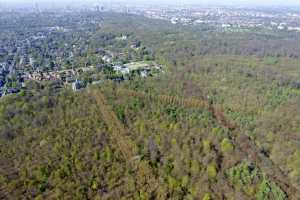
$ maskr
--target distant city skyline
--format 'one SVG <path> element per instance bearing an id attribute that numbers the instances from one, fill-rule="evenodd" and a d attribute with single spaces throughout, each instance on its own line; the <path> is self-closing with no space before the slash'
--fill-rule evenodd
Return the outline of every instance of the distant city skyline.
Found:
<path id="1" fill-rule="evenodd" d="M 103 3 L 112 1 L 115 2 L 126 3 L 130 4 L 132 3 L 163 4 L 188 4 L 211 5 L 242 5 L 273 6 L 300 6 L 300 1 L 298 0 L 263 0 L 265 1 L 259 0 L 174 0 L 138 0 L 0 0 L 0 3 L 11 4 L 33 4 L 37 3 L 41 4 L 48 3 L 62 4 L 79 3 L 83 4 L 88 3 Z"/>

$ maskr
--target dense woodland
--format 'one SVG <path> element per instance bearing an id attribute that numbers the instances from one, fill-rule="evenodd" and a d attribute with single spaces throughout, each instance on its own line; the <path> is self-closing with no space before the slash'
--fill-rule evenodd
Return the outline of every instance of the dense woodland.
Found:
<path id="1" fill-rule="evenodd" d="M 132 41 L 139 41 L 145 47 L 142 53 L 132 52 L 126 56 L 134 56 L 138 59 L 144 59 L 145 54 L 166 67 L 165 72 L 156 77 L 137 78 L 118 83 L 108 81 L 98 86 L 94 86 L 78 92 L 74 92 L 68 89 L 58 89 L 50 83 L 30 83 L 30 88 L 18 94 L 7 96 L 0 99 L 0 198 L 7 199 L 196 199 L 204 200 L 219 199 L 245 199 L 270 200 L 299 199 L 300 189 L 300 63 L 299 52 L 300 42 L 298 33 L 271 32 L 267 30 L 256 30 L 252 32 L 227 33 L 201 26 L 191 26 L 172 25 L 167 22 L 134 16 L 115 14 L 104 14 L 100 16 L 103 21 L 99 28 L 88 29 L 89 44 L 81 48 L 89 50 L 81 54 L 84 61 L 78 63 L 78 67 L 91 60 L 93 50 L 105 47 L 121 54 L 130 51 L 122 41 L 115 41 L 115 37 L 127 34 Z"/>

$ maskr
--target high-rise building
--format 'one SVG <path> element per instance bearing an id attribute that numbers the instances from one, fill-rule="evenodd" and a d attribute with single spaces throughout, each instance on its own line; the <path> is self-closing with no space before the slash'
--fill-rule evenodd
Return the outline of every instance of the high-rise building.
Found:
<path id="1" fill-rule="evenodd" d="M 52 0 L 51 5 L 51 9 L 54 10 L 56 9 L 56 6 L 54 0 Z"/>
<path id="2" fill-rule="evenodd" d="M 113 8 L 113 0 L 110 0 L 109 4 L 110 2 L 109 9 L 111 12 Z"/>
<path id="3" fill-rule="evenodd" d="M 38 2 L 36 2 L 35 5 L 35 11 L 38 13 L 42 12 L 40 10 L 40 8 Z"/>

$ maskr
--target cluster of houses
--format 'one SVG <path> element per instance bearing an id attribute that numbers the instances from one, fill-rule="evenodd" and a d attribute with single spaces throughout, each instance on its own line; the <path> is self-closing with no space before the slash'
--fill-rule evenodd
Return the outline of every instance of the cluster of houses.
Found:
<path id="1" fill-rule="evenodd" d="M 102 56 L 101 59 L 106 63 L 111 63 L 115 60 L 114 58 L 118 57 L 112 52 L 107 50 L 101 49 L 100 49 L 96 52 L 103 55 Z M 130 46 L 130 48 L 134 49 L 135 50 L 139 50 L 141 46 L 141 42 L 139 41 L 133 41 Z M 117 37 L 116 40 L 126 40 L 127 38 L 127 36 L 120 36 L 122 37 Z"/>
<path id="2" fill-rule="evenodd" d="M 83 82 L 79 81 L 77 78 L 81 73 L 89 71 L 93 69 L 93 67 L 83 67 L 85 68 L 80 68 L 64 70 L 56 71 L 49 72 L 35 71 L 31 73 L 27 73 L 25 77 L 26 80 L 37 81 L 59 81 L 65 84 L 66 85 L 72 85 L 73 90 L 77 90 L 83 87 L 85 87 L 84 86 Z"/>
<path id="3" fill-rule="evenodd" d="M 15 50 L 7 51 L 0 46 L 0 54 L 5 58 L 5 62 L 0 63 L 0 97 L 7 94 L 18 93 L 21 89 L 25 87 L 25 81 L 51 81 L 63 83 L 64 85 L 71 86 L 75 91 L 85 87 L 87 85 L 82 81 L 78 80 L 79 76 L 84 72 L 97 69 L 112 68 L 116 75 L 108 79 L 119 82 L 129 78 L 132 74 L 142 77 L 147 77 L 155 70 L 161 70 L 162 67 L 153 62 L 135 62 L 124 64 L 115 61 L 119 58 L 112 52 L 102 48 L 97 49 L 96 54 L 100 55 L 103 62 L 96 65 L 96 67 L 92 66 L 72 69 L 60 69 L 60 62 L 53 61 L 49 59 L 43 59 L 43 67 L 39 67 L 37 59 L 32 57 L 28 52 L 31 47 L 34 47 L 36 41 L 43 40 L 46 35 L 39 33 L 29 39 L 18 41 L 19 42 Z M 141 42 L 137 41 L 132 41 L 130 47 L 137 50 L 141 47 Z M 122 35 L 115 40 L 124 41 L 128 39 L 128 35 Z M 92 78 L 93 82 L 91 83 L 101 83 L 97 78 Z M 57 52 L 51 52 L 52 48 L 48 55 L 57 55 Z M 13 77 L 14 84 L 10 84 L 10 77 Z M 70 51 L 69 56 L 73 57 L 73 53 Z M 17 54 L 18 56 L 9 56 Z M 56 58 L 60 58 L 58 55 Z M 53 67 L 47 67 L 48 65 Z"/>
<path id="4" fill-rule="evenodd" d="M 91 70 L 91 68 L 82 68 L 66 70 L 46 72 L 44 72 L 37 70 L 32 72 L 30 71 L 25 71 L 20 69 L 16 69 L 6 63 L 0 63 L 0 97 L 10 94 L 17 93 L 22 89 L 26 87 L 25 81 L 58 81 L 67 85 L 71 85 L 74 91 L 84 87 L 84 84 L 80 81 L 77 80 L 78 75 L 84 72 Z"/>
<path id="5" fill-rule="evenodd" d="M 74 91 L 80 90 L 87 85 L 82 81 L 78 80 L 79 75 L 86 72 L 96 69 L 93 66 L 81 68 L 63 70 L 49 71 L 46 72 L 37 70 L 35 71 L 29 71 L 17 70 L 10 67 L 4 63 L 0 63 L 0 96 L 2 96 L 13 93 L 18 93 L 21 89 L 25 87 L 25 81 L 39 81 L 37 82 L 46 81 L 57 81 L 63 83 L 64 85 L 71 86 Z M 113 78 L 112 80 L 120 82 L 128 78 L 133 74 L 139 75 L 141 77 L 146 77 L 150 75 L 153 71 L 157 70 L 161 71 L 162 67 L 153 62 L 134 62 L 126 64 L 111 64 L 113 70 L 118 76 Z M 14 87 L 8 87 L 7 81 L 7 77 L 9 77 L 13 74 L 16 80 L 14 81 L 19 84 L 14 84 Z M 94 80 L 93 84 L 97 84 L 103 82 L 98 80 Z"/>

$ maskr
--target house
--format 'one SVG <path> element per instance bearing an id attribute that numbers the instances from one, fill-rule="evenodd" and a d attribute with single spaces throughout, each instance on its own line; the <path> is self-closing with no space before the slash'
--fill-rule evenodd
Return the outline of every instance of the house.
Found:
<path id="1" fill-rule="evenodd" d="M 70 83 L 68 84 L 76 82 L 78 80 L 75 80 L 75 78 L 71 76 L 67 76 L 65 79 L 66 83 Z"/>
<path id="2" fill-rule="evenodd" d="M 179 19 L 175 17 L 174 16 L 171 20 L 172 25 L 173 24 L 177 24 L 179 21 Z"/>
<path id="3" fill-rule="evenodd" d="M 128 67 L 121 65 L 115 65 L 114 67 L 113 65 L 113 70 L 122 74 L 129 74 L 130 73 L 130 69 Z"/>
<path id="4" fill-rule="evenodd" d="M 84 84 L 80 81 L 76 80 L 73 84 L 72 82 L 72 87 L 73 91 L 77 91 L 83 88 L 84 88 Z"/>
<path id="5" fill-rule="evenodd" d="M 140 76 L 144 78 L 147 77 L 150 71 L 150 70 L 145 69 L 140 71 Z"/>
<path id="6" fill-rule="evenodd" d="M 8 53 L 4 48 L 0 48 L 0 56 L 4 56 Z"/>
<path id="7" fill-rule="evenodd" d="M 130 47 L 134 49 L 139 49 L 141 46 L 141 42 L 140 41 L 136 41 L 132 43 Z"/>
<path id="8" fill-rule="evenodd" d="M 119 37 L 116 37 L 116 40 L 123 41 L 127 40 L 128 36 L 127 38 L 127 35 L 123 35 Z"/>
<path id="9" fill-rule="evenodd" d="M 102 57 L 102 60 L 107 63 L 111 63 L 113 60 L 111 56 L 107 55 L 106 55 Z"/>
<path id="10" fill-rule="evenodd" d="M 231 26 L 231 24 L 222 24 L 222 28 L 230 28 Z"/>
<path id="11" fill-rule="evenodd" d="M 92 85 L 98 85 L 104 82 L 100 80 L 97 81 L 94 81 L 93 80 Z"/>
<path id="12" fill-rule="evenodd" d="M 8 88 L 4 93 L 3 95 L 14 94 L 18 93 L 19 92 L 21 91 L 17 88 Z"/>
<path id="13" fill-rule="evenodd" d="M 4 86 L 5 84 L 5 80 L 1 79 L 0 80 L 0 88 Z"/>
<path id="14" fill-rule="evenodd" d="M 298 31 L 299 32 L 300 31 L 300 27 L 288 27 L 288 30 L 291 31 Z"/>
<path id="15" fill-rule="evenodd" d="M 29 59 L 29 63 L 31 66 L 32 67 L 36 66 L 35 65 L 35 59 L 31 57 Z"/>
<path id="16" fill-rule="evenodd" d="M 38 72 L 33 72 L 33 73 L 29 75 L 29 79 L 39 81 L 43 80 L 43 74 Z"/>
<path id="17" fill-rule="evenodd" d="M 25 82 L 21 82 L 21 88 L 26 88 L 26 83 Z"/>
<path id="18" fill-rule="evenodd" d="M 111 77 L 110 80 L 120 83 L 120 82 L 124 81 L 124 77 Z"/>

